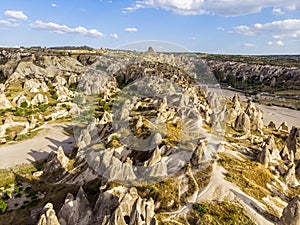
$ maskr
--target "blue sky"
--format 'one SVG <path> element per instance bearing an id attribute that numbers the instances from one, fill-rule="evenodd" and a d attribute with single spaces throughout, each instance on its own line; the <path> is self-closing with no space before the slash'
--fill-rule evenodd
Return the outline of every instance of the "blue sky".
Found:
<path id="1" fill-rule="evenodd" d="M 261 0 L 257 1 L 249 0 L 142 0 L 138 1 L 120 0 L 13 0 L 0 0 L 0 46 L 59 46 L 72 45 L 77 46 L 86 45 L 96 48 L 117 48 L 131 43 L 152 40 L 162 41 L 162 45 L 166 42 L 175 43 L 191 51 L 211 53 L 246 54 L 300 54 L 300 0 Z M 159 48 L 159 44 L 155 47 Z"/>

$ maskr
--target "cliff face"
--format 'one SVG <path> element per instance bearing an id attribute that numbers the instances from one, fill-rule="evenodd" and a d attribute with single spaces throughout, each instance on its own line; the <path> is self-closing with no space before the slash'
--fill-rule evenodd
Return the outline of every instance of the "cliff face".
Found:
<path id="1" fill-rule="evenodd" d="M 103 54 L 104 51 L 73 50 L 60 50 L 41 48 L 33 48 L 27 49 L 19 48 L 10 48 L 0 49 L 0 83 L 4 83 L 17 69 L 20 63 L 24 63 L 31 62 L 37 66 L 41 67 L 45 69 L 49 67 L 55 68 L 56 64 L 62 61 L 66 62 L 68 62 L 61 66 L 66 66 L 66 68 L 61 67 L 57 69 L 60 70 L 65 71 L 67 74 L 70 64 L 82 64 L 83 66 L 87 66 L 92 64 L 96 60 L 99 55 Z M 72 61 L 71 63 L 67 63 L 70 61 Z"/>
<path id="2" fill-rule="evenodd" d="M 268 58 L 258 60 L 256 56 L 248 56 L 249 62 L 242 57 L 240 59 L 233 55 L 231 60 L 224 59 L 220 56 L 216 57 L 204 59 L 209 68 L 215 75 L 219 82 L 225 83 L 235 88 L 242 89 L 260 91 L 279 91 L 288 89 L 291 90 L 300 90 L 300 71 L 293 57 L 286 59 L 286 66 L 284 66 L 284 58 L 274 58 L 270 63 Z M 38 65 L 40 60 L 46 56 L 54 56 L 63 59 L 73 58 L 83 65 L 88 66 L 95 62 L 95 61 L 99 55 L 103 54 L 104 51 L 99 52 L 95 51 L 88 51 L 83 53 L 78 50 L 69 51 L 67 50 L 61 50 L 45 49 L 41 48 L 37 49 L 33 48 L 27 49 L 15 49 L 0 49 L 0 83 L 4 83 L 7 78 L 15 71 L 20 62 L 31 61 Z M 293 63 L 288 62 L 293 59 Z M 40 66 L 44 67 L 43 62 Z"/>
<path id="3" fill-rule="evenodd" d="M 233 87 L 241 89 L 251 89 L 265 91 L 277 91 L 289 89 L 290 90 L 300 90 L 300 69 L 293 67 L 289 67 L 270 65 L 251 64 L 239 62 L 210 60 L 206 62 L 209 67 L 214 73 L 216 77 L 220 82 L 224 82 Z"/>

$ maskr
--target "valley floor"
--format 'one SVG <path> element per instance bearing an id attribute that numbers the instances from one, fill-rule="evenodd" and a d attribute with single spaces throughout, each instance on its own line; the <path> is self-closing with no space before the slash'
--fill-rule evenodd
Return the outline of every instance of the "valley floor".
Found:
<path id="1" fill-rule="evenodd" d="M 71 123 L 51 123 L 43 125 L 40 132 L 36 136 L 31 139 L 22 141 L 14 144 L 7 144 L 0 146 L 0 169 L 5 169 L 19 165 L 24 163 L 28 163 L 41 160 L 46 159 L 51 151 L 56 151 L 59 146 L 62 146 L 65 152 L 67 153 L 71 152 L 74 146 L 74 140 L 73 136 L 68 133 L 72 131 L 72 127 Z"/>

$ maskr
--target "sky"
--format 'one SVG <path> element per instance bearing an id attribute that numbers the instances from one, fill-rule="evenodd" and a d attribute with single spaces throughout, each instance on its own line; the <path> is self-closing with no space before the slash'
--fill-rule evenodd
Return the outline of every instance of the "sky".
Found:
<path id="1" fill-rule="evenodd" d="M 6 47 L 31 46 L 51 47 L 56 46 L 81 46 L 86 45 L 95 48 L 103 47 L 112 49 L 141 48 L 152 44 L 154 49 L 178 50 L 182 49 L 194 52 L 228 54 L 300 54 L 300 0 L 294 0 L 164 0 L 141 0 L 137 1 L 123 0 L 0 0 L 0 46 Z"/>

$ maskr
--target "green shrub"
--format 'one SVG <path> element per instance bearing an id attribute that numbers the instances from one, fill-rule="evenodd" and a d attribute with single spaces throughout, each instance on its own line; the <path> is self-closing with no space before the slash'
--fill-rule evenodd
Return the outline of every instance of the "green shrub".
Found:
<path id="1" fill-rule="evenodd" d="M 26 102 L 22 102 L 20 106 L 22 107 L 20 108 L 27 108 L 28 107 L 28 103 L 25 101 Z"/>
<path id="2" fill-rule="evenodd" d="M 6 212 L 7 208 L 7 204 L 3 201 L 0 199 L 0 214 L 4 214 Z"/>
<path id="3" fill-rule="evenodd" d="M 201 203 L 194 203 L 193 205 L 193 209 L 194 209 L 201 213 L 202 214 L 208 213 L 207 212 L 208 210 L 206 205 Z"/>
<path id="4" fill-rule="evenodd" d="M 10 184 L 9 184 L 5 184 L 4 189 L 6 190 L 12 187 L 11 186 Z"/>
<path id="5" fill-rule="evenodd" d="M 20 187 L 16 187 L 14 191 L 16 193 L 21 193 L 19 192 L 23 189 Z"/>
<path id="6" fill-rule="evenodd" d="M 52 96 L 53 99 L 57 100 L 59 96 L 58 95 L 57 93 L 54 93 Z"/>
<path id="7" fill-rule="evenodd" d="M 26 134 L 20 134 L 22 135 L 18 135 L 15 139 L 15 141 L 21 141 L 25 139 L 28 135 Z"/>
<path id="8" fill-rule="evenodd" d="M 75 83 L 73 83 L 69 85 L 69 89 L 72 91 L 76 91 L 77 87 L 77 84 Z"/>

